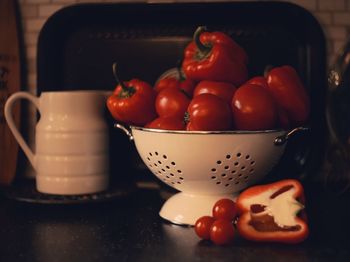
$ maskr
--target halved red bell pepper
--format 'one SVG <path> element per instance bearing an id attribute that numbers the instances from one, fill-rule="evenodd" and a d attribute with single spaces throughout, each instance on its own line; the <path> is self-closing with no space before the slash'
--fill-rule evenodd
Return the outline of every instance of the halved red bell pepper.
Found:
<path id="1" fill-rule="evenodd" d="M 187 77 L 196 81 L 206 80 L 227 82 L 232 83 L 238 86 L 247 80 L 247 64 L 248 58 L 245 50 L 241 47 L 229 36 L 221 32 L 207 32 L 205 27 L 199 27 L 194 34 L 193 41 L 186 46 L 184 53 L 184 59 L 182 64 L 182 68 Z"/>
<path id="2" fill-rule="evenodd" d="M 237 227 L 240 234 L 245 239 L 262 242 L 269 242 L 298 243 L 306 239 L 309 233 L 308 225 L 306 221 L 306 214 L 304 210 L 304 204 L 305 200 L 303 187 L 300 182 L 294 179 L 286 179 L 271 184 L 254 186 L 249 188 L 241 193 L 238 198 L 236 203 L 240 215 L 237 223 Z"/>

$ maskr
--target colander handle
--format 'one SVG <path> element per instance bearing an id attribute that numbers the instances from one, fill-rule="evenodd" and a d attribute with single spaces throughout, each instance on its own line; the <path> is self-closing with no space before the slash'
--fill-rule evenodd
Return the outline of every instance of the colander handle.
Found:
<path id="1" fill-rule="evenodd" d="M 290 137 L 297 133 L 302 132 L 308 131 L 311 129 L 307 127 L 298 127 L 293 129 L 287 133 L 281 136 L 276 137 L 274 141 L 274 144 L 278 146 L 282 145 L 286 143 Z"/>
<path id="2" fill-rule="evenodd" d="M 134 139 L 134 138 L 131 131 L 126 127 L 118 123 L 114 124 L 114 127 L 120 129 L 128 136 L 130 141 L 133 141 Z"/>

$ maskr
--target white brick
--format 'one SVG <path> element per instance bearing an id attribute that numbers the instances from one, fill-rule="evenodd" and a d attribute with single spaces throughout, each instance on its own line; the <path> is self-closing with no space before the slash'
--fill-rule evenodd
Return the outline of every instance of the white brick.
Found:
<path id="1" fill-rule="evenodd" d="M 313 14 L 318 21 L 321 25 L 330 25 L 332 22 L 332 16 L 330 12 L 314 12 Z"/>
<path id="2" fill-rule="evenodd" d="M 346 5 L 345 0 L 318 0 L 319 5 L 319 9 L 321 10 L 330 11 L 341 10 L 345 10 Z"/>
<path id="3" fill-rule="evenodd" d="M 337 13 L 333 13 L 333 20 L 335 25 L 350 25 L 350 13 L 348 12 L 335 12 Z"/>
<path id="4" fill-rule="evenodd" d="M 331 39 L 340 40 L 345 40 L 347 37 L 347 28 L 344 26 L 329 26 L 325 28 L 325 30 L 327 33 L 327 37 Z"/>
<path id="5" fill-rule="evenodd" d="M 24 27 L 26 32 L 39 32 L 46 21 L 46 19 L 44 18 L 37 18 L 35 19 L 26 19 L 24 23 Z"/>
<path id="6" fill-rule="evenodd" d="M 21 16 L 24 18 L 30 18 L 37 17 L 38 15 L 38 5 L 28 4 L 22 4 L 21 6 L 20 4 L 20 8 Z"/>
<path id="7" fill-rule="evenodd" d="M 48 17 L 50 16 L 63 7 L 65 5 L 40 5 L 39 8 L 39 16 L 42 17 Z"/>

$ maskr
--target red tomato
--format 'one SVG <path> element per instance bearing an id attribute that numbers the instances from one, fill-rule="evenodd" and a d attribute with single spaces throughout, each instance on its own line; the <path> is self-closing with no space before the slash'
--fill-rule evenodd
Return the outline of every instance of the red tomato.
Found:
<path id="1" fill-rule="evenodd" d="M 185 124 L 183 119 L 182 118 L 174 117 L 159 117 L 154 120 L 146 125 L 145 127 L 150 128 L 168 130 L 185 130 Z"/>
<path id="2" fill-rule="evenodd" d="M 223 245 L 228 244 L 233 241 L 235 234 L 235 230 L 233 225 L 232 222 L 224 219 L 219 219 L 214 221 L 211 227 L 210 232 L 210 240 L 214 243 L 218 245 Z"/>
<path id="3" fill-rule="evenodd" d="M 236 128 L 240 130 L 262 130 L 271 129 L 275 128 L 278 119 L 278 115 L 277 106 L 272 96 L 268 90 L 256 85 L 252 84 L 243 84 L 235 93 L 233 97 L 231 107 L 232 105 L 233 116 Z"/>
<path id="4" fill-rule="evenodd" d="M 179 88 L 183 90 L 189 97 L 193 97 L 193 93 L 196 86 L 194 81 L 192 79 L 184 78 L 179 80 Z"/>
<path id="5" fill-rule="evenodd" d="M 156 98 L 155 104 L 156 110 L 159 116 L 164 117 L 174 117 L 183 118 L 190 102 L 190 100 L 184 92 L 177 88 L 166 88 L 159 93 Z"/>
<path id="6" fill-rule="evenodd" d="M 211 227 L 215 220 L 213 217 L 209 216 L 203 216 L 196 221 L 195 224 L 194 228 L 197 235 L 202 239 L 206 239 L 206 240 L 210 239 L 210 231 Z"/>
<path id="7" fill-rule="evenodd" d="M 216 96 L 211 94 L 202 94 L 193 98 L 190 103 L 188 107 L 188 115 L 189 121 L 187 126 L 187 130 L 192 131 L 207 131 L 230 130 L 232 127 L 232 113 L 230 107 L 227 102 Z"/>
<path id="8" fill-rule="evenodd" d="M 167 88 L 179 88 L 179 82 L 176 78 L 170 77 L 165 77 L 167 78 L 160 79 L 156 84 L 154 88 L 154 90 L 158 93 L 164 89 Z"/>
<path id="9" fill-rule="evenodd" d="M 221 199 L 215 203 L 212 210 L 213 216 L 216 219 L 224 219 L 230 221 L 232 221 L 236 218 L 237 214 L 237 209 L 236 205 L 234 201 L 230 199 Z"/>
<path id="10" fill-rule="evenodd" d="M 288 115 L 289 118 L 292 125 L 300 125 L 305 123 L 309 116 L 310 112 L 310 103 L 308 95 L 305 89 L 299 76 L 294 68 L 290 66 L 280 66 L 282 67 L 277 67 L 270 70 L 267 77 L 268 86 L 271 93 L 280 107 L 284 109 Z"/>
<path id="11" fill-rule="evenodd" d="M 194 91 L 193 96 L 197 96 L 201 94 L 208 93 L 215 95 L 221 98 L 229 103 L 231 102 L 233 95 L 236 90 L 236 87 L 232 84 L 224 82 L 219 82 L 203 80 L 204 81 L 199 82 L 196 87 Z"/>
<path id="12" fill-rule="evenodd" d="M 255 77 L 254 77 L 250 79 L 245 83 L 249 84 L 253 84 L 261 86 L 267 89 L 268 89 L 268 85 L 267 80 L 265 77 L 261 76 L 257 76 Z"/>
<path id="13" fill-rule="evenodd" d="M 143 81 L 136 79 L 131 80 L 123 83 L 123 88 L 120 84 L 116 87 L 113 93 L 107 100 L 107 107 L 114 119 L 125 123 L 131 125 L 135 125 L 142 126 L 156 118 L 155 106 L 155 102 L 156 94 L 152 87 L 147 83 Z"/>

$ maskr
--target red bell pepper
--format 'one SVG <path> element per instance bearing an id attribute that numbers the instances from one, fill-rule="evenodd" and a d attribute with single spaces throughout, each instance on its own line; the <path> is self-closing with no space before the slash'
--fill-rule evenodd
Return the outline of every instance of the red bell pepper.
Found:
<path id="1" fill-rule="evenodd" d="M 294 68 L 290 66 L 280 66 L 282 67 L 277 67 L 270 70 L 267 75 L 268 88 L 281 108 L 283 108 L 287 114 L 291 124 L 296 125 L 304 124 L 307 120 L 309 116 L 310 110 L 310 103 L 308 95 L 305 89 L 299 76 Z"/>
<path id="2" fill-rule="evenodd" d="M 297 180 L 291 179 L 286 179 L 271 184 L 254 186 L 249 188 L 240 194 L 236 202 L 238 210 L 240 214 L 237 224 L 238 230 L 241 236 L 249 240 L 264 242 L 270 242 L 297 243 L 301 242 L 307 238 L 309 231 L 304 210 L 304 203 L 305 201 L 303 187 Z"/>
<path id="3" fill-rule="evenodd" d="M 156 118 L 155 104 L 156 94 L 151 85 L 144 81 L 137 79 L 133 79 L 129 81 L 124 82 L 120 81 L 116 73 L 116 64 L 113 64 L 113 72 L 116 79 L 118 83 L 112 95 L 108 97 L 107 102 L 107 107 L 113 118 L 129 125 L 134 125 L 143 126 L 151 121 Z"/>
<path id="4" fill-rule="evenodd" d="M 193 41 L 186 46 L 184 53 L 184 59 L 182 64 L 182 68 L 186 76 L 196 81 L 207 80 L 234 83 L 237 87 L 247 80 L 247 55 L 244 49 L 237 44 L 231 37 L 221 32 L 206 32 L 204 27 L 199 27 L 194 34 Z"/>

